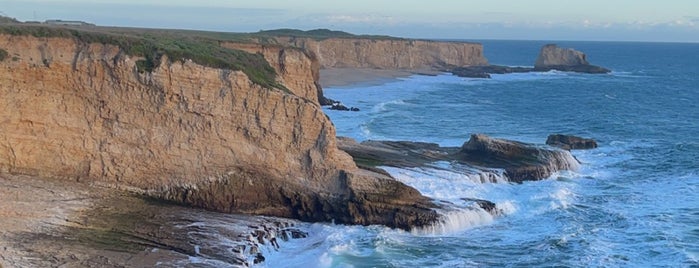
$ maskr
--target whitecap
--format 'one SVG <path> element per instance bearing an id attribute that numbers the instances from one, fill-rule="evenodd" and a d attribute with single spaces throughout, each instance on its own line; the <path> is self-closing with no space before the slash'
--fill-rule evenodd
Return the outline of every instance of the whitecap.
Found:
<path id="1" fill-rule="evenodd" d="M 462 208 L 449 211 L 444 211 L 440 212 L 441 215 L 439 220 L 431 225 L 419 228 L 416 228 L 411 232 L 416 235 L 440 235 L 451 234 L 480 226 L 486 225 L 494 221 L 494 216 L 488 212 L 480 208 Z"/>

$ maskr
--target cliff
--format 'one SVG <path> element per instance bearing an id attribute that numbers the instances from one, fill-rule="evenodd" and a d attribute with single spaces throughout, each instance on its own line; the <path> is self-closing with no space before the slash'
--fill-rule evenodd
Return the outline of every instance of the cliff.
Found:
<path id="1" fill-rule="evenodd" d="M 278 43 L 306 49 L 317 56 L 321 68 L 363 68 L 386 69 L 406 69 L 410 70 L 427 69 L 440 69 L 458 66 L 488 65 L 487 59 L 483 56 L 483 49 L 481 44 L 460 42 L 442 42 L 422 40 L 410 40 L 391 38 L 366 38 L 361 36 L 353 37 L 318 39 L 307 37 L 282 36 L 274 38 Z"/>
<path id="2" fill-rule="evenodd" d="M 89 182 L 137 191 L 154 197 L 218 211 L 280 216 L 312 221 L 335 221 L 339 223 L 380 224 L 407 229 L 436 221 L 432 203 L 416 191 L 388 177 L 358 169 L 350 156 L 336 148 L 335 128 L 317 103 L 317 76 L 313 60 L 300 50 L 269 46 L 224 44 L 263 54 L 279 74 L 276 83 L 283 83 L 281 89 L 266 87 L 252 81 L 250 76 L 255 70 L 239 71 L 202 66 L 187 58 L 170 59 L 163 54 L 149 72 L 142 69 L 143 58 L 129 55 L 125 47 L 67 37 L 37 37 L 22 35 L 0 35 L 0 46 L 10 56 L 0 63 L 0 172 Z"/>

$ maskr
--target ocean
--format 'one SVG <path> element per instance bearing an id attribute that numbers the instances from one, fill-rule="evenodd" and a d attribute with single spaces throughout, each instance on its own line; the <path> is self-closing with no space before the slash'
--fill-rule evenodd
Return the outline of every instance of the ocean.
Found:
<path id="1" fill-rule="evenodd" d="M 359 85 L 325 89 L 326 96 L 361 109 L 358 113 L 326 110 L 336 127 L 338 135 L 362 140 L 404 140 L 432 142 L 445 146 L 460 146 L 474 133 L 483 133 L 494 137 L 543 144 L 550 133 L 571 134 L 596 139 L 600 145 L 597 149 L 572 151 L 582 163 L 578 171 L 560 172 L 544 180 L 516 184 L 501 180 L 495 183 L 483 183 L 460 173 L 448 162 L 434 163 L 434 168 L 386 168 L 394 177 L 434 199 L 458 202 L 459 198 L 479 198 L 495 202 L 506 213 L 498 217 L 476 212 L 451 215 L 437 228 L 409 232 L 378 226 L 347 226 L 328 223 L 301 223 L 300 227 L 310 233 L 309 237 L 282 242 L 280 250 L 266 249 L 264 267 L 684 267 L 699 267 L 699 63 L 699 44 L 614 42 L 556 42 L 559 46 L 574 48 L 586 53 L 590 62 L 613 70 L 612 74 L 598 75 L 557 72 L 493 75 L 492 79 L 461 78 L 447 74 L 432 76 L 413 76 L 379 85 Z M 491 64 L 531 66 L 545 41 L 483 41 L 485 53 Z"/>

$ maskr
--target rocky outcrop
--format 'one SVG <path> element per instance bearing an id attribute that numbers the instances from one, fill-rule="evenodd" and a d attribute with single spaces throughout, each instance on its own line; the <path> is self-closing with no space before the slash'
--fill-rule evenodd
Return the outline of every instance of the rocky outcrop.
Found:
<path id="1" fill-rule="evenodd" d="M 560 71 L 586 73 L 597 74 L 602 74 L 611 72 L 609 69 L 589 64 L 584 53 L 576 50 L 564 48 L 560 48 L 553 44 L 549 44 L 542 47 L 534 67 L 530 67 L 490 65 L 466 66 L 461 66 L 445 69 L 449 72 L 460 77 L 477 78 L 490 78 L 492 74 L 524 73 L 531 72 L 542 72 L 554 70 Z"/>
<path id="2" fill-rule="evenodd" d="M 534 70 L 529 67 L 515 67 L 495 65 L 484 65 L 482 66 L 475 66 L 457 67 L 448 70 L 455 75 L 460 77 L 479 78 L 491 78 L 491 74 L 523 73 L 530 72 Z"/>
<path id="3" fill-rule="evenodd" d="M 349 153 L 360 167 L 372 169 L 378 166 L 413 167 L 421 167 L 437 161 L 455 161 L 461 164 L 471 166 L 473 170 L 480 170 L 486 175 L 496 169 L 504 170 L 504 176 L 511 182 L 519 182 L 544 179 L 549 177 L 555 172 L 563 170 L 576 170 L 579 166 L 578 161 L 567 151 L 552 149 L 514 141 L 493 138 L 480 134 L 475 134 L 461 147 L 441 147 L 437 144 L 405 141 L 367 141 L 360 143 L 348 138 L 342 138 L 338 139 L 339 148 Z"/>
<path id="4" fill-rule="evenodd" d="M 579 167 L 579 163 L 569 152 L 560 150 L 551 150 L 532 145 L 519 142 L 492 138 L 481 134 L 474 134 L 461 148 L 459 154 L 462 159 L 477 166 L 494 167 L 503 168 L 508 179 L 513 182 L 521 182 L 531 180 L 538 180 L 549 177 L 555 172 L 562 170 L 577 170 Z"/>
<path id="5" fill-rule="evenodd" d="M 305 49 L 316 55 L 320 63 L 320 68 L 349 68 L 398 69 L 416 70 L 421 69 L 440 69 L 445 67 L 460 66 L 487 65 L 487 60 L 483 55 L 482 45 L 477 43 L 453 42 L 442 42 L 422 40 L 389 39 L 375 38 L 331 38 L 319 40 L 301 37 L 276 37 L 277 43 L 289 45 Z"/>
<path id="6" fill-rule="evenodd" d="M 354 224 L 380 224 L 407 229 L 428 224 L 437 218 L 432 202 L 413 189 L 388 177 L 357 169 L 350 156 L 337 148 L 334 127 L 315 100 L 315 84 L 307 84 L 314 75 L 313 61 L 297 50 L 255 46 L 246 49 L 260 51 L 280 73 L 279 78 L 290 91 L 266 88 L 253 83 L 243 72 L 201 66 L 189 60 L 171 61 L 165 56 L 151 72 L 141 72 L 136 65 L 138 58 L 128 56 L 121 47 L 96 43 L 86 43 L 70 38 L 46 38 L 0 35 L 0 46 L 18 60 L 0 62 L 0 172 L 90 182 L 139 192 L 158 198 L 218 211 L 290 217 L 310 221 L 331 221 Z"/>
<path id="7" fill-rule="evenodd" d="M 545 144 L 557 147 L 567 150 L 584 149 L 590 149 L 597 148 L 597 142 L 592 139 L 584 138 L 571 135 L 555 134 L 551 134 L 553 135 L 549 135 Z"/>
<path id="8" fill-rule="evenodd" d="M 542 47 L 540 53 L 537 58 L 534 67 L 534 71 L 545 71 L 554 70 L 587 73 L 609 73 L 611 70 L 597 66 L 592 65 L 588 62 L 584 53 L 570 48 L 560 48 L 553 44 L 549 44 Z"/>
<path id="9" fill-rule="evenodd" d="M 215 213 L 158 202 L 135 195 L 121 193 L 76 182 L 45 179 L 22 175 L 0 174 L 0 267 L 181 267 L 190 266 L 194 257 L 206 267 L 249 267 L 266 259 L 265 253 L 284 247 L 284 241 L 306 237 L 307 233 L 300 229 L 298 221 L 278 218 Z"/>

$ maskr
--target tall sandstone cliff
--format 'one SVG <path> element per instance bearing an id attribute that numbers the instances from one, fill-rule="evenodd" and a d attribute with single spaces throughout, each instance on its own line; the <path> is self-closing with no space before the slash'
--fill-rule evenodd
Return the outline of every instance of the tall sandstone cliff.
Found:
<path id="1" fill-rule="evenodd" d="M 386 69 L 406 69 L 411 70 L 469 66 L 488 65 L 487 59 L 483 55 L 483 48 L 481 44 L 475 43 L 453 42 L 441 42 L 422 40 L 385 39 L 353 38 L 333 38 L 318 40 L 312 38 L 292 37 L 279 37 L 275 39 L 281 44 L 290 45 L 308 50 L 316 55 L 322 68 L 363 68 Z"/>
<path id="2" fill-rule="evenodd" d="M 358 169 L 348 155 L 337 148 L 334 127 L 317 103 L 317 63 L 301 50 L 270 46 L 240 45 L 240 49 L 262 53 L 279 74 L 278 79 L 291 93 L 262 87 L 251 82 L 243 72 L 205 67 L 189 61 L 171 61 L 164 57 L 160 65 L 151 72 L 138 72 L 136 58 L 126 55 L 120 47 L 101 44 L 88 44 L 68 38 L 42 38 L 0 35 L 0 47 L 8 52 L 9 57 L 0 62 L 0 172 L 93 182 L 140 191 L 154 197 L 224 212 L 239 212 L 297 218 L 303 220 L 361 224 L 382 224 L 406 229 L 431 223 L 437 219 L 432 203 L 415 190 L 387 177 Z"/>

